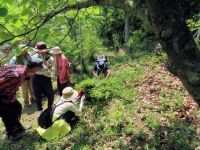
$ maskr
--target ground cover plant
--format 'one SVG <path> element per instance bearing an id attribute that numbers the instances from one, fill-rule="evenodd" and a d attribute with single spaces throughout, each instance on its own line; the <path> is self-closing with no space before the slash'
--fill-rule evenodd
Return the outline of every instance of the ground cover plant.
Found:
<path id="1" fill-rule="evenodd" d="M 109 80 L 101 79 L 89 79 L 87 78 L 81 82 L 76 84 L 76 89 L 85 89 L 87 102 L 86 100 L 84 111 L 80 121 L 70 133 L 65 137 L 48 142 L 39 137 L 34 128 L 37 127 L 37 123 L 35 106 L 31 106 L 30 108 L 23 108 L 22 124 L 29 124 L 33 125 L 33 129 L 27 132 L 23 138 L 19 142 L 13 143 L 4 138 L 5 133 L 2 123 L 0 124 L 1 128 L 0 132 L 1 134 L 0 149 L 39 149 L 43 150 L 48 149 L 52 150 L 63 149 L 83 149 L 81 150 L 90 149 L 147 149 L 173 149 L 177 150 L 182 149 L 194 149 L 198 147 L 200 143 L 200 125 L 199 127 L 200 113 L 196 103 L 194 102 L 181 83 L 176 77 L 169 73 L 165 67 L 166 58 L 164 54 L 160 57 L 155 56 L 154 54 L 144 55 L 140 58 L 132 59 L 128 56 L 119 54 L 110 60 L 114 62 L 111 68 L 112 68 L 113 76 Z M 119 57 L 125 57 L 126 63 Z M 19 95 L 19 99 L 21 99 L 20 94 Z"/>

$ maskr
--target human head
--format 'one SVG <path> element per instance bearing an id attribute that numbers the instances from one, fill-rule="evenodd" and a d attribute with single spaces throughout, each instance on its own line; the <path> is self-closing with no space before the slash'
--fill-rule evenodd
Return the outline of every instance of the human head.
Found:
<path id="1" fill-rule="evenodd" d="M 48 54 L 47 46 L 45 42 L 38 42 L 35 46 L 36 51 L 40 54 L 44 56 Z"/>
<path id="2" fill-rule="evenodd" d="M 53 55 L 56 56 L 63 54 L 62 53 L 61 49 L 59 49 L 61 48 L 57 46 L 53 48 L 52 49 Z"/>
<path id="3" fill-rule="evenodd" d="M 11 50 L 11 46 L 10 45 L 6 43 L 6 45 L 5 43 L 2 47 L 2 52 L 8 54 L 9 54 Z"/>
<path id="4" fill-rule="evenodd" d="M 30 75 L 34 74 L 40 70 L 41 69 L 43 64 L 43 60 L 39 58 L 35 57 L 36 58 L 31 58 L 28 60 L 27 67 L 27 74 Z"/>
<path id="5" fill-rule="evenodd" d="M 25 44 L 22 44 L 18 45 L 18 46 L 21 52 L 19 55 L 23 57 L 28 57 L 29 55 L 28 50 L 29 52 L 29 46 L 28 48 Z"/>
<path id="6" fill-rule="evenodd" d="M 100 61 L 98 62 L 99 68 L 103 69 L 101 68 L 104 68 L 104 65 L 105 61 Z"/>
<path id="7" fill-rule="evenodd" d="M 78 97 L 79 96 L 78 91 L 75 90 L 71 87 L 67 87 L 63 89 L 62 94 L 62 99 L 65 101 L 72 101 Z"/>

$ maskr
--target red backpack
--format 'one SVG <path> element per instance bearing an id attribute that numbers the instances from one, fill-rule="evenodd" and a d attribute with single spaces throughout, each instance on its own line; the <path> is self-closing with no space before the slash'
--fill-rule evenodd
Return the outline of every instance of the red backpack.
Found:
<path id="1" fill-rule="evenodd" d="M 10 84 L 10 79 L 13 78 L 20 78 L 23 72 L 21 72 L 25 70 L 21 68 L 25 67 L 21 65 L 14 65 L 12 66 L 0 66 L 0 93 L 3 89 L 4 88 Z"/>

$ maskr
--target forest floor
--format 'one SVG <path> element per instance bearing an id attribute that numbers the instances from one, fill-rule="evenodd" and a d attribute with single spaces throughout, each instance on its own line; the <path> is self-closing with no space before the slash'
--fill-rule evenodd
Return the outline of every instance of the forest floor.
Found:
<path id="1" fill-rule="evenodd" d="M 86 100 L 83 113 L 80 117 L 80 121 L 70 133 L 66 137 L 48 142 L 44 140 L 36 133 L 35 129 L 37 126 L 37 119 L 35 106 L 23 109 L 22 122 L 25 125 L 33 125 L 32 129 L 26 133 L 22 139 L 14 143 L 5 139 L 5 132 L 2 122 L 0 122 L 0 150 L 58 150 L 62 149 L 83 150 L 93 149 L 104 150 L 120 149 L 124 150 L 128 149 L 139 150 L 146 149 L 179 150 L 200 149 L 200 111 L 197 105 L 185 89 L 179 79 L 170 73 L 165 67 L 166 59 L 164 55 L 160 56 L 150 54 L 132 58 L 122 55 L 114 57 L 110 60 L 113 77 L 107 81 L 112 89 L 107 89 L 109 93 L 103 93 L 109 95 L 105 100 L 101 98 L 97 100 Z M 104 85 L 98 85 L 100 89 L 96 89 L 96 93 L 92 97 L 99 96 L 98 92 L 102 91 Z M 114 87 L 115 84 L 117 91 L 113 92 Z M 122 85 L 122 87 L 118 87 L 117 85 Z M 19 98 L 21 102 L 20 93 Z"/>

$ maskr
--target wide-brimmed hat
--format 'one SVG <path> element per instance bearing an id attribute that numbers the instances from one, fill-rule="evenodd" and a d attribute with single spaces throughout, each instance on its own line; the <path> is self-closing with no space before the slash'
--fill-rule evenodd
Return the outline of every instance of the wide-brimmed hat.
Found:
<path id="1" fill-rule="evenodd" d="M 52 50 L 53 54 L 61 54 L 62 52 L 59 46 L 55 46 L 57 47 L 53 47 Z"/>
<path id="2" fill-rule="evenodd" d="M 67 88 L 63 89 L 62 94 L 62 98 L 61 96 L 62 100 L 67 101 L 71 101 L 75 100 L 78 96 L 78 91 L 75 90 L 71 87 L 65 87 Z"/>

